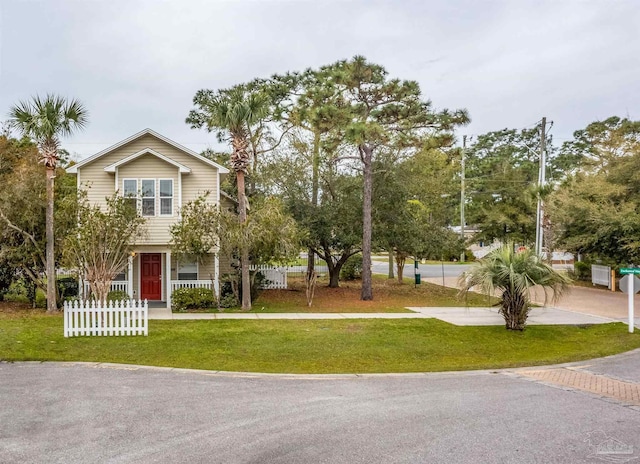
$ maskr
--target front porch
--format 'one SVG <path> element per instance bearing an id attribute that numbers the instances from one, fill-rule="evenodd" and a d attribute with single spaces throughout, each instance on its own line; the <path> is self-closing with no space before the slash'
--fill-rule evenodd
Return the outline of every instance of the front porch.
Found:
<path id="1" fill-rule="evenodd" d="M 128 261 L 127 267 L 111 283 L 110 291 L 118 291 L 126 293 L 131 299 L 148 300 L 151 307 L 160 307 L 171 308 L 171 295 L 177 290 L 183 288 L 203 288 L 212 289 L 217 297 L 219 294 L 219 261 L 213 254 L 202 263 L 192 262 L 176 262 L 169 250 L 154 250 L 149 247 L 138 252 L 134 252 Z M 90 294 L 89 284 L 81 280 L 80 285 L 81 293 L 80 297 L 85 298 Z"/>

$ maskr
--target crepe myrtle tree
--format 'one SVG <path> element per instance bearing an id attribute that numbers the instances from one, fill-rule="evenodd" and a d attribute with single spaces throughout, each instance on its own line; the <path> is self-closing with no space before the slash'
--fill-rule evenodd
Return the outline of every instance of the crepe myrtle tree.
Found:
<path id="1" fill-rule="evenodd" d="M 128 199 L 116 194 L 106 199 L 106 208 L 101 208 L 97 205 L 90 205 L 85 194 L 81 192 L 79 200 L 77 226 L 63 241 L 63 261 L 67 267 L 77 270 L 85 279 L 89 283 L 91 291 L 98 301 L 105 301 L 109 292 L 112 280 L 124 269 L 133 250 L 133 245 L 146 235 L 146 219 L 139 215 L 134 204 Z"/>

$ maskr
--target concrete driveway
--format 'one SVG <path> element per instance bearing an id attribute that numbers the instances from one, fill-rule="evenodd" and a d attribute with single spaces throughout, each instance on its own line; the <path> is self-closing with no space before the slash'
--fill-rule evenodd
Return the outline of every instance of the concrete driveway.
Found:
<path id="1" fill-rule="evenodd" d="M 640 411 L 633 401 L 627 402 L 537 379 L 536 375 L 522 370 L 459 373 L 363 376 L 272 376 L 189 371 L 92 364 L 20 363 L 0 365 L 0 463 L 327 463 L 566 463 L 605 462 L 612 458 L 640 458 Z M 548 372 L 590 375 L 589 370 L 638 382 L 640 351 L 583 365 L 557 368 Z M 626 454 L 612 454 L 607 444 L 616 442 Z M 636 372 L 629 378 L 623 377 L 630 371 Z"/>

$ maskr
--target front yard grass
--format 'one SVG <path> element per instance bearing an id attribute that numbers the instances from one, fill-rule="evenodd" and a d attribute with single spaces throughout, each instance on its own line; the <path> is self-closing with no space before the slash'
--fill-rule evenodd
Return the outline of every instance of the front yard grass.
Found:
<path id="1" fill-rule="evenodd" d="M 213 370 L 282 373 L 362 373 L 442 371 L 515 367 L 575 361 L 614 354 L 640 347 L 640 335 L 628 333 L 624 324 L 620 323 L 580 327 L 568 326 L 530 326 L 522 333 L 507 332 L 503 327 L 458 327 L 433 319 L 391 320 L 228 320 L 150 321 L 149 337 L 93 337 L 63 338 L 62 315 L 49 316 L 40 312 L 26 310 L 0 311 L 0 361 L 74 361 L 107 362 Z"/>

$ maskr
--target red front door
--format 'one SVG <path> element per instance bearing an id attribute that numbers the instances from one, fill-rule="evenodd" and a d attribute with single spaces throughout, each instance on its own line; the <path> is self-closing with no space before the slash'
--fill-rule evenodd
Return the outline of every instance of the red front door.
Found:
<path id="1" fill-rule="evenodd" d="M 141 254 L 141 299 L 154 300 L 160 300 L 162 295 L 161 274 L 161 254 L 146 254 Z"/>

